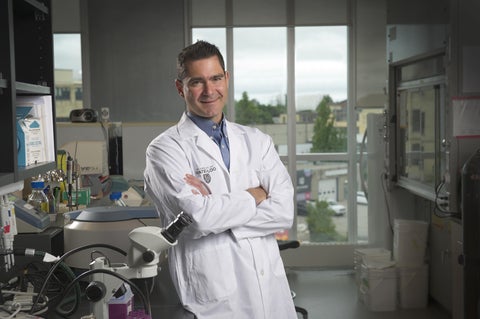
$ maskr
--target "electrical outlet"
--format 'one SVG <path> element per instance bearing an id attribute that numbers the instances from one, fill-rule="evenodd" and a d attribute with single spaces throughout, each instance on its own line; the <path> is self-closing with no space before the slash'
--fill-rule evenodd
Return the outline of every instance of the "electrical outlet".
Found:
<path id="1" fill-rule="evenodd" d="M 110 117 L 110 115 L 109 108 L 107 107 L 102 107 L 101 110 L 101 117 L 102 121 L 109 121 Z"/>

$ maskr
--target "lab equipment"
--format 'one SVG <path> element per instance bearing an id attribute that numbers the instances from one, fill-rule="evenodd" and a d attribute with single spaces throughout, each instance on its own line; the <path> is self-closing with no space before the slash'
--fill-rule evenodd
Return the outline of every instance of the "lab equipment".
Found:
<path id="1" fill-rule="evenodd" d="M 67 183 L 68 187 L 67 192 L 67 203 L 68 201 L 67 207 L 72 207 L 72 198 L 73 178 L 73 160 L 71 156 L 69 155 L 68 154 L 67 161 L 67 166 L 66 164 L 67 172 Z"/>
<path id="2" fill-rule="evenodd" d="M 41 211 L 48 213 L 49 211 L 49 201 L 44 191 L 45 186 L 44 181 L 33 181 L 31 182 L 32 192 L 28 197 L 27 203 L 31 205 L 38 210 Z"/>
<path id="3" fill-rule="evenodd" d="M 108 303 L 117 291 L 125 283 L 120 276 L 130 279 L 152 278 L 156 276 L 161 253 L 171 247 L 177 244 L 177 239 L 184 228 L 191 224 L 192 220 L 190 216 L 181 212 L 176 219 L 165 228 L 161 228 L 152 226 L 147 226 L 136 228 L 129 233 L 130 247 L 127 256 L 127 263 L 121 264 L 111 264 L 105 256 L 97 257 L 90 265 L 92 276 L 92 281 L 86 289 L 85 293 L 88 299 L 94 302 L 93 309 L 93 313 L 96 319 L 109 319 Z M 112 272 L 117 275 L 111 275 Z"/>
<path id="4" fill-rule="evenodd" d="M 14 202 L 17 227 L 19 233 L 38 233 L 42 232 L 49 227 L 51 223 L 49 215 L 45 212 L 37 209 L 23 200 L 19 199 Z"/>
<path id="5" fill-rule="evenodd" d="M 13 247 L 14 237 L 17 233 L 14 207 L 10 201 L 7 195 L 2 195 L 0 198 L 0 202 L 1 212 L 0 216 L 1 226 L 1 250 L 4 257 L 4 270 L 8 272 L 15 264 L 13 252 Z"/>
<path id="6" fill-rule="evenodd" d="M 108 128 L 108 142 L 109 144 L 108 149 L 109 167 L 109 171 L 110 175 L 123 175 L 123 146 L 122 127 L 121 123 L 109 123 Z"/>
<path id="7" fill-rule="evenodd" d="M 160 224 L 157 212 L 153 206 L 131 207 L 109 206 L 103 206 L 101 207 L 90 207 L 80 210 L 69 212 L 64 214 L 65 223 L 64 230 L 64 250 L 69 251 L 90 244 L 101 243 L 113 245 L 125 251 L 131 246 L 127 234 L 134 229 L 143 226 L 155 226 Z M 88 269 L 88 265 L 84 262 L 91 259 L 89 251 L 82 251 L 68 257 L 65 262 L 71 267 L 81 269 Z M 124 257 L 107 249 L 103 254 L 113 263 L 125 261 Z"/>
<path id="8" fill-rule="evenodd" d="M 80 165 L 80 175 L 97 174 L 104 176 L 109 176 L 107 148 L 105 141 L 72 141 L 63 145 L 60 149 L 64 150 L 72 156 L 74 161 Z"/>
<path id="9" fill-rule="evenodd" d="M 49 206 L 48 212 L 51 214 L 53 214 L 57 213 L 56 199 L 53 193 L 53 190 L 50 185 L 46 185 L 48 186 L 44 189 L 45 196 L 46 195 L 48 200 Z"/>

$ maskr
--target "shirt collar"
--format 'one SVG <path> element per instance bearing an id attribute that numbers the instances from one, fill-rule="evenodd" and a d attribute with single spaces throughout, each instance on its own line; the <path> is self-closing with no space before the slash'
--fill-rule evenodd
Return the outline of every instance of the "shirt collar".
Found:
<path id="1" fill-rule="evenodd" d="M 187 116 L 203 131 L 209 136 L 212 137 L 214 132 L 220 129 L 224 136 L 226 136 L 226 123 L 224 114 L 222 114 L 222 119 L 220 123 L 221 124 L 218 124 L 209 119 L 203 118 L 193 114 L 189 112 L 187 112 Z"/>

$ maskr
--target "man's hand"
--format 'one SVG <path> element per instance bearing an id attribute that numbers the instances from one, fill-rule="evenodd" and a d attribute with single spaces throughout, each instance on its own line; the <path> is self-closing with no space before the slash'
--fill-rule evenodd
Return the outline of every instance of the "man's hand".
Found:
<path id="1" fill-rule="evenodd" d="M 192 186 L 196 189 L 192 189 L 192 193 L 197 194 L 195 195 L 200 194 L 204 196 L 211 194 L 211 193 L 207 186 L 198 178 L 190 174 L 186 174 L 184 178 L 187 184 L 191 185 Z"/>
<path id="2" fill-rule="evenodd" d="M 267 193 L 261 186 L 257 186 L 259 187 L 251 188 L 247 189 L 247 193 L 248 191 L 254 198 L 257 206 L 264 200 L 266 199 L 268 194 Z"/>

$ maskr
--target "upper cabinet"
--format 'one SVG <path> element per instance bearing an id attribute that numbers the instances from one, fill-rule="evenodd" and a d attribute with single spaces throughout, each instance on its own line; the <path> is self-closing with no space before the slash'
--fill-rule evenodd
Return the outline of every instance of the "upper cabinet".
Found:
<path id="1" fill-rule="evenodd" d="M 49 0 L 1 0 L 0 5 L 0 107 L 2 114 L 0 118 L 1 153 L 0 160 L 0 187 L 8 185 L 45 172 L 56 167 L 55 158 L 55 130 L 53 40 L 51 21 L 51 9 Z"/>

